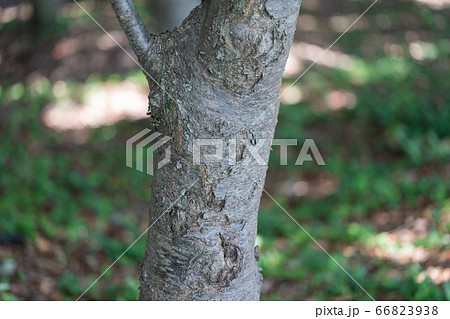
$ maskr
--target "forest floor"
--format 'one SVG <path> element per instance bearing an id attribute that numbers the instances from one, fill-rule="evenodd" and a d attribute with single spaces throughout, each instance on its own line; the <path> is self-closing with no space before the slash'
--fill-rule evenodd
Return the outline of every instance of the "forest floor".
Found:
<path id="1" fill-rule="evenodd" d="M 296 36 L 283 83 L 282 92 L 323 53 L 322 58 L 283 95 L 276 138 L 299 139 L 299 145 L 289 149 L 288 166 L 280 165 L 278 148 L 273 148 L 265 189 L 377 300 L 450 300 L 450 104 L 448 18 L 450 11 L 449 1 L 412 1 L 386 0 L 375 5 L 325 54 L 326 49 L 370 5 L 370 1 L 308 0 L 303 3 Z M 61 14 L 48 29 L 37 29 L 32 20 L 33 7 L 28 2 L 9 0 L 2 4 L 0 52 L 0 300 L 74 300 L 110 266 L 147 227 L 151 177 L 125 166 L 125 141 L 148 125 L 146 118 L 147 91 L 145 78 L 130 59 L 71 1 L 66 1 Z M 257 243 L 260 247 L 260 265 L 263 269 L 262 300 L 368 300 L 369 296 L 352 281 L 270 197 L 262 196 Z M 82 297 L 87 300 L 136 300 L 138 293 L 138 267 L 145 250 L 145 235 Z M 107 4 L 96 1 L 81 1 L 124 47 L 128 46 Z M 294 165 L 303 140 L 313 138 L 326 163 L 324 167 L 309 163 L 299 166 Z M 151 12 L 143 16 L 152 25 Z M 140 11 L 149 12 L 139 0 Z"/>

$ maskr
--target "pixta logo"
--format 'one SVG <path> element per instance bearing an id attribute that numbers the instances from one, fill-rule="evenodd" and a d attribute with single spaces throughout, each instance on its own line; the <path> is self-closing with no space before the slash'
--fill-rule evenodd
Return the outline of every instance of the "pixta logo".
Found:
<path id="1" fill-rule="evenodd" d="M 202 163 L 224 163 L 231 166 L 236 164 L 237 152 L 237 139 L 229 139 L 225 141 L 221 139 L 195 139 L 193 143 L 193 165 L 199 165 Z M 297 146 L 299 142 L 295 139 L 274 139 L 270 140 L 264 139 L 260 139 L 253 144 L 251 141 L 244 139 L 242 142 L 245 150 L 248 154 L 239 165 L 252 165 L 256 164 L 262 166 L 266 166 L 269 164 L 263 159 L 264 151 L 260 151 L 268 144 L 280 147 L 279 157 L 280 165 L 288 165 L 288 146 Z M 318 165 L 326 165 L 313 139 L 306 139 L 303 143 L 294 165 L 299 166 L 308 161 L 313 161 Z"/>
<path id="2" fill-rule="evenodd" d="M 157 163 L 157 169 L 161 168 L 165 165 L 170 162 L 171 153 L 171 149 L 170 145 L 165 145 L 171 138 L 167 136 L 159 137 L 163 134 L 156 132 L 152 133 L 150 129 L 144 129 L 126 141 L 126 166 L 132 168 L 133 168 L 134 157 L 133 154 L 135 153 L 136 164 L 135 168 L 139 171 L 144 172 L 144 159 L 147 159 L 146 164 L 146 173 L 149 175 L 153 175 L 154 171 L 153 154 L 157 149 L 163 146 L 165 154 L 163 159 Z"/>
<path id="3" fill-rule="evenodd" d="M 171 161 L 171 147 L 167 142 L 172 138 L 157 132 L 153 132 L 148 129 L 145 129 L 126 141 L 126 166 L 144 172 L 144 161 L 146 161 L 146 174 L 153 175 L 155 169 L 154 165 L 153 154 L 156 150 L 163 147 L 165 157 L 156 164 L 156 169 L 160 169 Z M 226 140 L 220 139 L 194 139 L 189 148 L 192 152 L 192 165 L 219 163 L 231 166 L 237 164 L 237 143 L 238 139 L 231 138 Z M 239 161 L 239 165 L 255 165 L 267 166 L 262 149 L 269 144 L 280 147 L 280 165 L 287 165 L 288 155 L 288 146 L 297 146 L 299 142 L 295 139 L 272 139 L 274 140 L 260 139 L 254 143 L 244 139 L 242 142 L 246 154 L 245 158 Z M 313 139 L 306 139 L 303 143 L 300 151 L 295 162 L 296 166 L 303 165 L 303 162 L 312 161 L 319 165 L 326 165 Z M 136 163 L 134 168 L 134 158 Z"/>

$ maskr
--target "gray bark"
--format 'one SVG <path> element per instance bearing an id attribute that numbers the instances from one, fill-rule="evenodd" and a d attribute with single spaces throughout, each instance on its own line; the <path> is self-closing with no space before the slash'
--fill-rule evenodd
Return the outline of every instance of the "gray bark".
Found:
<path id="1" fill-rule="evenodd" d="M 252 158 L 249 165 L 244 165 L 244 161 L 251 156 L 242 140 L 246 139 L 255 145 L 264 138 L 260 153 L 264 160 L 268 160 L 277 119 L 281 79 L 293 37 L 300 6 L 300 0 L 227 0 L 203 1 L 201 5 L 194 9 L 179 29 L 148 38 L 142 30 L 141 23 L 122 17 L 121 4 L 127 3 L 130 11 L 131 1 L 110 0 L 144 68 L 157 83 L 150 79 L 149 110 L 153 123 L 161 134 L 171 136 L 172 162 L 156 171 L 153 180 L 150 214 L 150 224 L 163 214 L 149 231 L 145 258 L 141 267 L 140 286 L 140 300 L 258 300 L 262 278 L 257 262 L 258 256 L 255 246 L 258 208 L 262 191 L 258 185 L 264 185 L 267 167 L 258 165 Z M 237 153 L 236 164 L 204 162 L 199 165 L 192 165 L 192 143 L 195 138 L 220 138 L 228 142 L 237 138 Z M 163 213 L 191 183 L 195 183 L 167 213 Z M 164 156 L 162 148 L 155 156 L 155 163 Z M 269 109 L 256 123 L 252 124 L 265 109 Z M 134 32 L 133 25 L 138 25 L 138 38 Z M 164 94 L 160 86 L 169 94 Z"/>

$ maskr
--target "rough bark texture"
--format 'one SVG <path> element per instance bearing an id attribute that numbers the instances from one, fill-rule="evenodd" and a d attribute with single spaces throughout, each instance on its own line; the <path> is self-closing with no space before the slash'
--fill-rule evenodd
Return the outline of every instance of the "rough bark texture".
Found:
<path id="1" fill-rule="evenodd" d="M 206 0 L 191 12 L 179 29 L 149 38 L 150 48 L 142 56 L 144 45 L 136 43 L 136 34 L 126 28 L 127 21 L 121 22 L 144 68 L 157 83 L 150 79 L 149 110 L 153 124 L 160 133 L 171 137 L 172 158 L 170 163 L 155 172 L 152 189 L 152 200 L 150 208 L 150 224 L 163 215 L 149 231 L 145 258 L 141 267 L 140 300 L 258 300 L 262 278 L 257 262 L 258 254 L 255 245 L 257 226 L 257 215 L 262 189 L 254 182 L 264 185 L 267 167 L 258 165 L 251 156 L 243 140 L 262 147 L 258 150 L 264 160 L 268 160 L 277 118 L 281 79 L 293 37 L 301 0 Z M 227 162 L 203 162 L 199 165 L 192 165 L 192 143 L 195 138 L 220 138 L 229 143 L 237 139 L 237 164 L 231 165 Z M 162 214 L 193 182 L 194 184 L 167 213 Z M 155 154 L 155 163 L 164 156 L 164 149 Z M 255 120 L 268 108 L 267 112 L 253 125 Z M 111 0 L 116 6 L 123 1 Z M 139 28 L 138 35 L 147 37 Z"/>

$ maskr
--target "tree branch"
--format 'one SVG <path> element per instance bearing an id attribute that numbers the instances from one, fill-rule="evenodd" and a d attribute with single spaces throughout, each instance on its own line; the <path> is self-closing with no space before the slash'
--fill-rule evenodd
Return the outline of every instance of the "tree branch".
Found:
<path id="1" fill-rule="evenodd" d="M 116 15 L 124 31 L 133 50 L 141 63 L 145 61 L 150 47 L 154 40 L 154 36 L 149 33 L 144 24 L 132 0 L 109 0 Z"/>

